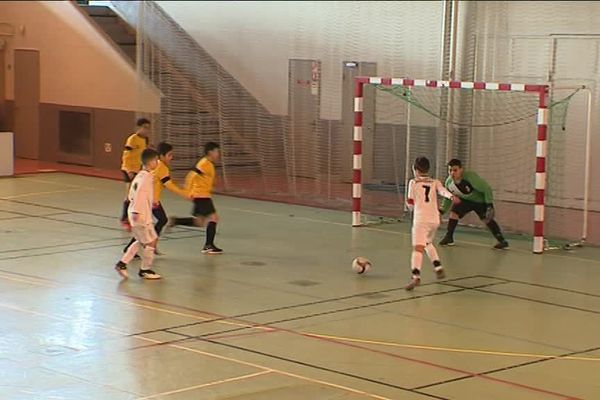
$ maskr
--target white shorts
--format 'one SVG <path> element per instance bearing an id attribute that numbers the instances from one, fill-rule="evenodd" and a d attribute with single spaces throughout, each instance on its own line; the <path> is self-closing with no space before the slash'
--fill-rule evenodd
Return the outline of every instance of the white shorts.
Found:
<path id="1" fill-rule="evenodd" d="M 151 223 L 146 225 L 133 225 L 131 229 L 132 229 L 132 233 L 135 239 L 140 243 L 144 245 L 151 243 L 158 238 L 154 227 Z"/>
<path id="2" fill-rule="evenodd" d="M 433 243 L 437 229 L 439 228 L 439 224 L 435 223 L 420 223 L 416 224 L 413 224 L 412 231 L 412 245 L 415 246 L 422 245 L 420 246 L 425 246 L 431 243 Z"/>

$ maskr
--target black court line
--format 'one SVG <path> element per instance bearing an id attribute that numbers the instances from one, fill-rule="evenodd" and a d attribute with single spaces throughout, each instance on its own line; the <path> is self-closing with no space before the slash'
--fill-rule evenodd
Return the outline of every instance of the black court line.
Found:
<path id="1" fill-rule="evenodd" d="M 522 296 L 498 292 L 491 291 L 478 288 L 472 288 L 472 290 L 478 291 L 484 293 L 527 301 L 546 305 L 555 306 L 553 307 L 568 309 L 598 315 L 600 315 L 600 311 L 593 310 L 585 308 L 573 306 L 542 300 L 534 299 Z M 439 283 L 443 285 L 452 287 L 461 288 L 462 286 L 449 283 Z"/>
<path id="2" fill-rule="evenodd" d="M 0 258 L 0 261 L 20 259 L 52 255 L 69 253 L 73 253 L 73 250 L 60 250 L 62 251 L 48 252 L 44 253 L 23 255 L 15 256 L 4 257 Z M 118 244 L 113 244 L 98 246 L 88 247 L 80 249 L 77 249 L 78 252 L 85 251 L 124 246 L 125 243 Z M 163 238 L 162 241 L 176 240 L 180 240 L 193 238 L 197 238 L 197 235 L 191 235 L 174 238 Z M 9 273 L 12 271 L 3 271 Z"/>
<path id="3" fill-rule="evenodd" d="M 512 283 L 516 283 L 540 288 L 549 289 L 566 292 L 576 294 L 592 297 L 600 298 L 600 294 L 596 294 L 587 292 L 580 291 L 572 289 L 541 284 L 534 283 L 523 281 L 511 279 L 494 277 L 486 275 L 481 275 L 479 276 L 487 278 L 500 279 Z"/>
<path id="4" fill-rule="evenodd" d="M 260 323 L 256 323 L 251 321 L 238 320 L 237 322 L 249 324 L 245 326 L 206 333 L 201 335 L 193 336 L 182 334 L 186 338 L 161 343 L 158 345 L 168 345 L 197 340 L 203 340 L 209 337 L 224 334 L 238 332 L 259 327 L 269 328 L 272 325 L 308 319 L 317 317 L 362 309 L 407 301 L 453 293 L 464 291 L 466 289 L 456 289 L 448 291 L 432 293 L 423 295 L 400 299 L 392 300 L 364 305 L 310 314 L 294 317 Z M 162 332 L 177 333 L 172 329 L 180 329 L 179 325 L 174 327 L 168 327 L 148 332 L 151 333 Z M 141 336 L 148 333 L 143 332 L 126 335 L 125 337 Z M 200 325 L 211 321 L 202 321 L 198 323 L 185 324 L 189 326 Z M 275 330 L 286 331 L 287 330 L 274 327 Z M 234 318 L 225 318 L 229 320 Z"/>
<path id="5" fill-rule="evenodd" d="M 555 356 L 533 360 L 504 367 L 490 370 L 479 373 L 472 376 L 466 376 L 455 378 L 445 380 L 426 385 L 415 387 L 412 389 L 420 390 L 445 384 L 452 383 L 480 376 L 492 374 L 506 371 L 527 366 L 538 364 L 549 361 L 562 359 L 566 357 L 570 357 L 595 351 L 600 350 L 600 347 L 595 347 L 593 348 L 566 353 Z"/>
<path id="6" fill-rule="evenodd" d="M 347 377 L 366 382 L 395 389 L 402 391 L 409 392 L 431 398 L 441 400 L 451 400 L 447 398 L 431 394 L 420 392 L 416 389 L 405 387 L 355 374 L 311 363 L 256 350 L 205 338 L 198 339 L 199 340 L 216 345 L 222 346 L 278 360 L 334 374 Z M 180 341 L 187 341 L 195 338 L 185 334 L 165 330 L 165 332 L 185 337 Z M 171 343 L 164 342 L 165 345 Z"/>
<path id="7" fill-rule="evenodd" d="M 12 199 L 1 199 L 0 197 L 0 201 L 5 201 L 13 203 L 43 208 L 51 209 L 59 211 L 63 211 L 73 213 L 85 214 L 88 215 L 113 219 L 118 219 L 117 216 L 101 214 L 87 211 L 83 211 L 77 210 L 61 207 L 52 206 L 18 200 Z"/>
<path id="8" fill-rule="evenodd" d="M 296 304 L 294 305 L 277 307 L 244 313 L 231 316 L 224 316 L 202 321 L 187 324 L 183 324 L 155 330 L 150 330 L 136 333 L 128 336 L 148 334 L 164 331 L 166 329 L 178 329 L 227 320 L 243 318 L 268 313 L 280 311 L 290 310 L 298 308 L 323 304 L 340 301 L 377 294 L 385 293 L 402 290 L 405 290 L 403 286 L 378 291 L 364 292 L 351 295 L 337 297 Z M 406 300 L 417 299 L 434 295 L 441 292 L 438 292 L 425 295 L 414 295 L 414 296 L 375 304 L 385 304 L 402 300 Z M 474 278 L 475 276 L 468 276 L 444 280 L 443 282 L 450 282 Z M 131 298 L 142 301 L 153 302 L 153 300 L 133 296 Z M 421 287 L 435 285 L 442 282 L 431 282 L 431 283 L 422 284 Z M 200 313 L 206 313 L 201 310 L 193 310 Z M 369 307 L 370 305 L 357 306 L 360 307 Z"/>

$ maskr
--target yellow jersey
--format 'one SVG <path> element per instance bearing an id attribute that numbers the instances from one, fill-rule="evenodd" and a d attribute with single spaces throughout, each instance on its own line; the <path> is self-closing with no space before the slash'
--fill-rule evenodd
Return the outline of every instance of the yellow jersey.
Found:
<path id="1" fill-rule="evenodd" d="M 128 137 L 125 144 L 125 148 L 122 155 L 122 161 L 121 170 L 128 172 L 139 172 L 141 168 L 141 154 L 146 148 L 148 144 L 148 138 L 141 136 L 136 133 L 134 133 Z"/>
<path id="2" fill-rule="evenodd" d="M 170 176 L 170 172 L 169 168 L 163 161 L 159 160 L 158 163 L 157 168 L 152 171 L 153 178 L 154 194 L 153 202 L 155 205 L 160 202 L 161 194 L 163 186 L 171 191 L 184 197 L 188 197 L 188 191 L 182 189 L 175 184 L 172 180 Z"/>
<path id="3" fill-rule="evenodd" d="M 216 172 L 214 164 L 205 157 L 198 162 L 193 170 L 189 172 L 186 178 L 186 188 L 194 198 L 211 198 L 211 196 L 214 184 Z"/>

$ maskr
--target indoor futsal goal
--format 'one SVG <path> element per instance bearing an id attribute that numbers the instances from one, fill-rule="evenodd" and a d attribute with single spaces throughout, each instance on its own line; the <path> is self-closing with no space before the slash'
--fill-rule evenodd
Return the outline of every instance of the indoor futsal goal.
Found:
<path id="1" fill-rule="evenodd" d="M 355 78 L 352 179 L 352 226 L 362 226 L 365 222 L 365 214 L 376 214 L 387 204 L 402 205 L 406 185 L 412 174 L 411 164 L 417 156 L 428 156 L 432 165 L 432 175 L 443 182 L 447 176 L 446 163 L 452 158 L 459 158 L 467 168 L 472 169 L 489 182 L 494 191 L 495 205 L 502 226 L 505 220 L 511 229 L 533 233 L 533 252 L 543 253 L 545 224 L 547 220 L 547 184 L 552 181 L 552 169 L 547 161 L 549 154 L 548 138 L 552 127 L 564 132 L 567 105 L 578 89 L 558 101 L 551 102 L 549 85 L 534 84 L 449 81 L 359 76 Z M 556 181 L 558 186 L 560 163 L 565 161 L 560 151 L 556 151 Z M 383 187 L 396 191 L 388 196 L 396 196 L 399 201 L 391 202 Z M 399 210 L 390 210 L 390 215 L 397 214 Z"/>

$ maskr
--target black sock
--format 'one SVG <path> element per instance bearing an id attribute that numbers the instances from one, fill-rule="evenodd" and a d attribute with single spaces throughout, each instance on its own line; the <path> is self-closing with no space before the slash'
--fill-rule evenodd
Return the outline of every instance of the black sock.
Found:
<path id="1" fill-rule="evenodd" d="M 135 242 L 136 239 L 134 238 L 132 238 L 128 244 L 126 246 L 123 251 L 123 253 L 127 252 L 127 251 L 131 245 Z"/>
<path id="2" fill-rule="evenodd" d="M 447 233 L 446 235 L 452 238 L 455 230 L 458 224 L 458 219 L 454 219 L 450 218 L 448 222 Z"/>
<path id="3" fill-rule="evenodd" d="M 175 225 L 194 226 L 194 218 L 190 217 L 185 217 L 187 218 L 173 218 L 173 224 Z"/>
<path id="4" fill-rule="evenodd" d="M 499 225 L 497 224 L 495 220 L 491 220 L 490 222 L 486 224 L 489 229 L 492 233 L 495 238 L 500 242 L 506 241 L 505 240 L 501 232 Z"/>
<path id="5" fill-rule="evenodd" d="M 128 221 L 128 209 L 130 202 L 129 200 L 125 200 L 123 203 L 123 205 L 121 217 L 121 221 Z"/>
<path id="6" fill-rule="evenodd" d="M 216 231 L 217 223 L 215 222 L 209 222 L 209 223 L 206 229 L 206 241 L 205 245 L 208 246 L 213 246 L 214 244 L 214 239 L 216 235 Z"/>

